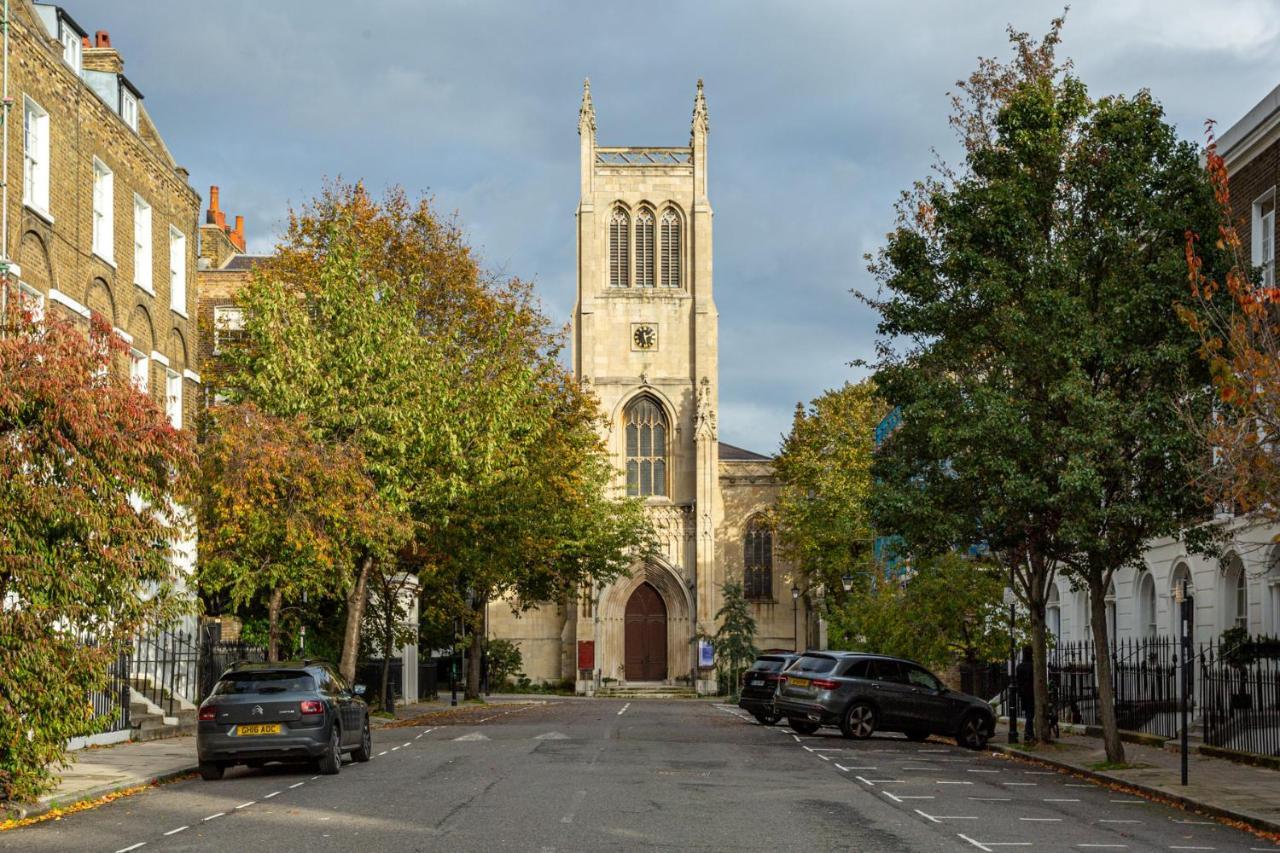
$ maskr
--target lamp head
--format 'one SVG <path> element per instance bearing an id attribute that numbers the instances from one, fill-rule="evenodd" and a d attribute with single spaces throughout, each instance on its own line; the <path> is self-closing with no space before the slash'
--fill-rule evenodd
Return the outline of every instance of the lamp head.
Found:
<path id="1" fill-rule="evenodd" d="M 846 573 L 841 578 L 842 585 L 845 592 L 850 592 L 852 588 L 854 577 L 850 574 Z"/>
<path id="2" fill-rule="evenodd" d="M 793 583 L 791 590 L 793 600 L 798 600 L 801 591 L 798 585 Z"/>

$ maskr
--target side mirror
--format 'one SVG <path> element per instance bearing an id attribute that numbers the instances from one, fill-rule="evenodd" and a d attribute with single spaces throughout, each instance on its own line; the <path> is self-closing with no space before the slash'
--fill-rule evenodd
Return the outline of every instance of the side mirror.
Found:
<path id="1" fill-rule="evenodd" d="M 356 696 L 364 696 L 366 692 L 366 686 L 363 684 L 354 684 L 353 691 Z"/>

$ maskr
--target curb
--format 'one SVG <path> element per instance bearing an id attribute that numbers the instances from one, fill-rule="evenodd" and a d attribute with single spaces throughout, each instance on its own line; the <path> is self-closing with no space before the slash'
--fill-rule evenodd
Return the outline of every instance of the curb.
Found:
<path id="1" fill-rule="evenodd" d="M 132 777 L 82 790 L 61 798 L 53 798 L 38 801 L 28 806 L 8 805 L 12 818 L 18 820 L 39 817 L 55 809 L 64 808 L 84 801 L 93 800 L 130 788 L 160 784 L 197 772 L 198 766 L 195 762 L 190 765 L 154 774 Z"/>
<path id="2" fill-rule="evenodd" d="M 1273 833 L 1280 832 L 1280 821 L 1203 802 L 1169 790 L 1130 780 L 1101 771 L 1097 771 L 1046 756 L 1031 755 L 1002 744 L 988 743 L 987 747 L 999 753 L 1031 763 L 1038 763 L 1098 781 L 1123 787 L 1152 798 L 1162 799 L 1213 816 L 1243 823 L 1258 830 Z"/>

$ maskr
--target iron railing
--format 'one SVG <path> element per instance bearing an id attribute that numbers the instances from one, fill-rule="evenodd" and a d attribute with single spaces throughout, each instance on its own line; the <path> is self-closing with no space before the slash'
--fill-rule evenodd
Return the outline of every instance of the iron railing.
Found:
<path id="1" fill-rule="evenodd" d="M 222 674 L 234 664 L 241 661 L 262 662 L 266 660 L 266 651 L 263 647 L 243 642 L 216 640 L 207 636 L 201 646 L 198 697 L 194 700 L 197 704 L 209 696 Z"/>
<path id="2" fill-rule="evenodd" d="M 1214 642 L 1201 648 L 1199 669 L 1204 741 L 1209 745 L 1269 756 L 1280 756 L 1280 658 L 1273 655 L 1258 654 L 1254 640 L 1230 647 Z"/>
<path id="3" fill-rule="evenodd" d="M 1111 661 L 1111 675 L 1117 724 L 1121 729 L 1150 733 L 1172 738 L 1177 735 L 1179 727 L 1178 642 L 1170 637 L 1124 638 L 1113 643 L 1108 651 Z M 1056 691 L 1058 719 L 1063 722 L 1097 725 L 1101 723 L 1096 677 L 1094 645 L 1091 640 L 1060 644 L 1049 651 L 1048 672 L 1052 694 Z"/>
<path id="4" fill-rule="evenodd" d="M 152 628 L 143 631 L 135 641 L 130 671 L 132 688 L 158 706 L 168 716 L 173 716 L 181 709 L 183 699 L 195 706 L 199 703 L 199 648 L 194 634 L 180 629 L 164 629 Z"/>
<path id="5" fill-rule="evenodd" d="M 126 653 L 117 656 L 109 666 L 107 682 L 103 689 L 90 692 L 89 703 L 92 709 L 92 719 L 84 734 L 88 735 L 124 731 L 130 729 L 130 656 Z"/>

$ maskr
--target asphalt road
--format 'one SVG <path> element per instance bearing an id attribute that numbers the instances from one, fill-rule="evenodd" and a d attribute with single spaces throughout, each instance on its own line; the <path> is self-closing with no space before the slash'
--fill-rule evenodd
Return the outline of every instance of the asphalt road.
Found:
<path id="1" fill-rule="evenodd" d="M 891 735 L 854 743 L 827 729 L 812 737 L 797 737 L 784 727 L 765 728 L 724 706 L 685 701 L 568 700 L 501 714 L 485 722 L 380 730 L 375 735 L 376 758 L 366 765 L 347 764 L 338 777 L 323 777 L 296 768 L 236 769 L 218 783 L 185 780 L 80 813 L 0 835 L 0 850 L 47 851 L 383 851 L 810 850 L 903 851 L 1199 851 L 1276 850 L 1247 833 L 1052 771 L 944 743 L 914 744 Z"/>

